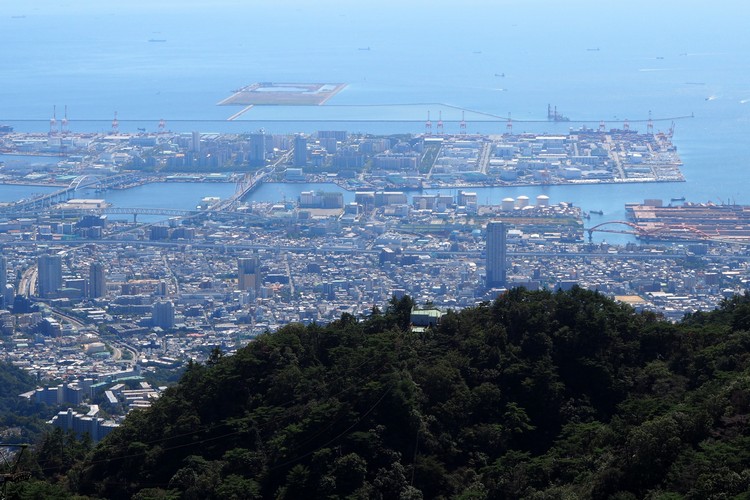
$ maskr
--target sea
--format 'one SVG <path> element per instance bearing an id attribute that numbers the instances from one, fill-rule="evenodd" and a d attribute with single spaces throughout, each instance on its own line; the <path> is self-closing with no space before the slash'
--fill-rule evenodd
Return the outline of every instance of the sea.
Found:
<path id="1" fill-rule="evenodd" d="M 624 219 L 624 204 L 650 198 L 699 202 L 750 204 L 750 64 L 750 33 L 746 28 L 750 4 L 635 0 L 616 2 L 526 0 L 404 1 L 354 2 L 342 0 L 251 2 L 236 0 L 177 0 L 110 2 L 95 0 L 4 0 L 0 5 L 3 89 L 0 99 L 0 122 L 21 131 L 46 132 L 54 115 L 57 127 L 65 117 L 72 132 L 107 132 L 116 113 L 121 132 L 156 131 L 161 119 L 171 131 L 295 133 L 334 130 L 380 134 L 424 132 L 428 114 L 434 128 L 441 118 L 446 133 L 457 133 L 463 118 L 469 132 L 504 133 L 511 118 L 513 132 L 566 133 L 572 128 L 622 127 L 627 119 L 631 129 L 645 132 L 647 118 L 652 117 L 655 131 L 674 129 L 673 141 L 682 160 L 685 183 L 476 188 L 480 203 L 498 203 L 504 197 L 548 195 L 553 203 L 565 200 L 595 213 L 587 224 Z M 253 82 L 346 83 L 347 87 L 321 107 L 256 106 L 232 121 L 227 119 L 243 108 L 216 105 L 236 89 Z M 193 208 L 202 197 L 234 193 L 232 185 L 164 183 L 104 194 L 117 206 L 152 206 L 155 202 L 172 204 L 162 208 Z M 279 201 L 322 186 L 299 184 L 269 184 L 254 192 L 251 201 Z M 40 186 L 0 186 L 0 201 L 10 201 L 45 191 Z M 571 121 L 552 123 L 546 120 L 548 104 Z"/>

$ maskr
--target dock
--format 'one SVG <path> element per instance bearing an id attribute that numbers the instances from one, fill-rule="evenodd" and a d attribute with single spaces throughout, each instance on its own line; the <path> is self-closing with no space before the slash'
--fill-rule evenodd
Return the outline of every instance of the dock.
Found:
<path id="1" fill-rule="evenodd" d="M 626 204 L 627 219 L 639 229 L 640 233 L 652 239 L 677 240 L 705 240 L 750 244 L 750 206 L 746 205 L 702 203 L 687 203 L 677 206 L 662 206 L 659 200 L 648 200 L 643 204 Z"/>

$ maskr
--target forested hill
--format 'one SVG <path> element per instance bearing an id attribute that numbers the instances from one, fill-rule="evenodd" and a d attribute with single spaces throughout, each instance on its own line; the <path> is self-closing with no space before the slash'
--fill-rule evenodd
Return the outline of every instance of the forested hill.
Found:
<path id="1" fill-rule="evenodd" d="M 5 444 L 16 443 L 27 443 L 32 441 L 42 434 L 45 424 L 44 417 L 50 412 L 47 407 L 19 397 L 20 394 L 36 389 L 36 380 L 26 372 L 10 363 L 3 361 L 0 365 L 0 442 Z"/>
<path id="2" fill-rule="evenodd" d="M 750 337 L 750 296 L 728 300 L 718 312 L 690 315 L 679 325 L 662 321 L 651 313 L 639 314 L 594 292 L 576 289 L 557 293 L 514 290 L 494 303 L 446 315 L 436 329 L 417 335 L 407 330 L 411 299 L 394 300 L 385 311 L 362 321 L 348 315 L 328 326 L 291 325 L 261 337 L 233 356 L 222 357 L 218 351 L 206 365 L 192 364 L 181 380 L 147 411 L 136 412 L 68 474 L 67 481 L 78 494 L 109 498 L 341 498 L 665 498 L 744 498 L 750 484 L 750 379 L 748 372 Z"/>

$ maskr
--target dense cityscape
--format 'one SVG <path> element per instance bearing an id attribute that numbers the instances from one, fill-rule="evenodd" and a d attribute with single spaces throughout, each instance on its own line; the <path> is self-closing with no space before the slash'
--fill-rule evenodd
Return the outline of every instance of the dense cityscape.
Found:
<path id="1" fill-rule="evenodd" d="M 685 222 L 669 228 L 677 243 L 647 241 L 618 245 L 591 242 L 583 223 L 591 216 L 572 204 L 546 196 L 507 198 L 497 205 L 481 204 L 471 187 L 575 183 L 683 181 L 670 132 L 641 134 L 627 129 L 582 129 L 563 136 L 506 133 L 496 136 L 425 134 L 417 136 L 368 136 L 328 130 L 309 135 L 171 133 L 161 124 L 158 133 L 120 133 L 115 122 L 109 134 L 74 134 L 52 127 L 47 135 L 6 131 L 0 138 L 1 151 L 26 161 L 5 161 L 0 176 L 4 184 L 36 184 L 55 188 L 53 192 L 3 204 L 0 224 L 2 309 L 0 324 L 6 339 L 3 356 L 36 376 L 41 388 L 23 397 L 51 404 L 90 405 L 88 413 L 62 412 L 53 421 L 58 426 L 86 431 L 99 440 L 131 409 L 147 405 L 161 391 L 143 380 L 148 375 L 161 377 L 191 360 L 204 361 L 216 348 L 230 354 L 259 334 L 294 322 L 326 324 L 346 314 L 363 318 L 392 299 L 410 296 L 415 300 L 414 329 L 435 321 L 449 309 L 460 309 L 490 301 L 509 288 L 568 290 L 575 286 L 596 290 L 642 310 L 651 310 L 676 321 L 689 311 L 711 310 L 724 298 L 746 289 L 750 274 L 743 235 L 710 239 L 704 231 L 684 232 Z M 123 208 L 108 204 L 106 193 L 152 182 L 236 182 L 237 190 L 230 198 L 204 197 L 190 210 Z M 297 199 L 268 203 L 243 201 L 261 183 L 332 182 L 354 193 L 354 201 L 345 203 L 342 192 L 303 191 Z M 645 240 L 659 239 L 652 221 L 641 227 L 636 217 L 624 230 Z M 456 195 L 422 193 L 428 187 L 455 187 Z M 33 159 L 58 155 L 59 159 L 41 168 Z M 662 200 L 647 200 L 640 207 L 654 212 Z M 158 217 L 162 222 L 139 222 L 139 218 Z"/>

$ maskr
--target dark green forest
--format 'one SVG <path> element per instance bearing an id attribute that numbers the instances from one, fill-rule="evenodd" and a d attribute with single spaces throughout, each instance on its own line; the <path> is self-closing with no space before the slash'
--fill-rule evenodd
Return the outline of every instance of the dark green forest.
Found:
<path id="1" fill-rule="evenodd" d="M 578 289 L 567 292 L 530 292 L 517 288 L 489 304 L 446 314 L 438 326 L 418 334 L 409 331 L 410 298 L 397 299 L 364 319 L 345 314 L 331 325 L 290 325 L 262 336 L 230 357 L 216 350 L 205 364 L 191 363 L 180 380 L 149 409 L 132 412 L 121 427 L 94 448 L 85 443 L 66 442 L 67 436 L 50 434 L 35 449 L 24 466 L 34 471 L 35 480 L 11 485 L 8 493 L 17 498 L 183 498 L 187 499 L 308 498 L 416 499 L 423 498 L 490 499 L 709 499 L 750 498 L 750 295 L 728 298 L 717 311 L 691 314 L 675 325 L 651 313 L 638 313 L 597 293 Z"/>
<path id="2" fill-rule="evenodd" d="M 54 409 L 19 397 L 20 394 L 36 389 L 36 380 L 23 370 L 7 362 L 0 362 L 0 429 L 4 430 L 0 434 L 0 443 L 25 443 L 32 442 L 45 431 L 45 416 L 49 415 Z"/>

